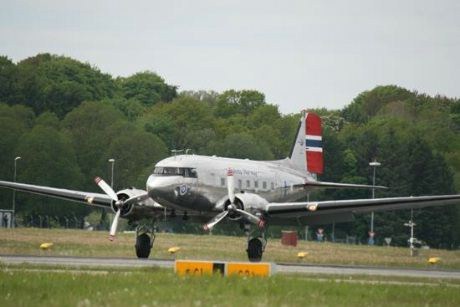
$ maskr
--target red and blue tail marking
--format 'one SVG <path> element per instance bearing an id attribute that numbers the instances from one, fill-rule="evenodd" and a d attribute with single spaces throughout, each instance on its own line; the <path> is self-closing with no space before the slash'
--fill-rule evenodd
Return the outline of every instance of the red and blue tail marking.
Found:
<path id="1" fill-rule="evenodd" d="M 317 115 L 313 113 L 307 113 L 305 117 L 305 133 L 306 155 L 307 171 L 311 173 L 322 174 L 324 169 L 323 155 L 322 136 L 321 118 Z"/>

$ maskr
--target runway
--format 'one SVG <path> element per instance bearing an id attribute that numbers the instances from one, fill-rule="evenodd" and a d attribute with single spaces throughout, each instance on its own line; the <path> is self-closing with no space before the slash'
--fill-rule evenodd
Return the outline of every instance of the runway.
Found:
<path id="1" fill-rule="evenodd" d="M 429 278 L 438 279 L 460 279 L 460 271 L 439 269 L 417 269 L 395 268 L 373 267 L 358 266 L 295 264 L 287 263 L 277 263 L 272 265 L 276 273 L 289 274 L 295 273 L 298 274 L 333 275 L 340 275 L 344 276 L 355 275 L 382 276 L 409 277 Z M 33 256 L 11 255 L 0 255 L 0 263 L 5 264 L 23 264 L 76 267 L 103 267 L 108 268 L 112 267 L 125 268 L 157 267 L 166 268 L 174 268 L 174 260 L 164 259 L 146 259 L 124 258 L 94 258 L 78 257 L 56 256 Z"/>

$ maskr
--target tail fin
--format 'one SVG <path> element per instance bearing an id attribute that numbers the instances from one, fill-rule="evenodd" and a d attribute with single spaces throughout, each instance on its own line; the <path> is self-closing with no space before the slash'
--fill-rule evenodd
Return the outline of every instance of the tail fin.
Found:
<path id="1" fill-rule="evenodd" d="M 321 120 L 319 116 L 313 113 L 304 113 L 300 121 L 295 141 L 292 147 L 290 157 L 292 167 L 300 171 L 304 171 L 317 174 L 322 174 L 324 169 L 322 143 L 322 133 Z"/>

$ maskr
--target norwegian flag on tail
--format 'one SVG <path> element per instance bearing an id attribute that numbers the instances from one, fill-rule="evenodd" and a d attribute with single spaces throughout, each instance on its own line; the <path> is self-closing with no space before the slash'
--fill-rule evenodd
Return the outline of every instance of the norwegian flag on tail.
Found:
<path id="1" fill-rule="evenodd" d="M 311 173 L 322 174 L 324 167 L 323 158 L 322 137 L 322 133 L 321 120 L 319 116 L 313 113 L 307 113 L 305 117 L 305 135 L 307 171 Z"/>

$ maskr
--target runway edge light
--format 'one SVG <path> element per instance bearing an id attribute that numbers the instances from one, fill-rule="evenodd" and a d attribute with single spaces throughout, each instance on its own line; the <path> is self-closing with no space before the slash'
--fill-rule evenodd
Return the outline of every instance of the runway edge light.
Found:
<path id="1" fill-rule="evenodd" d="M 44 244 L 43 242 L 40 246 L 40 249 L 45 250 L 47 250 L 51 248 L 54 244 L 51 242 L 46 242 Z"/>
<path id="2" fill-rule="evenodd" d="M 428 259 L 428 263 L 433 264 L 437 264 L 441 259 L 442 258 L 436 257 L 431 257 Z"/>

